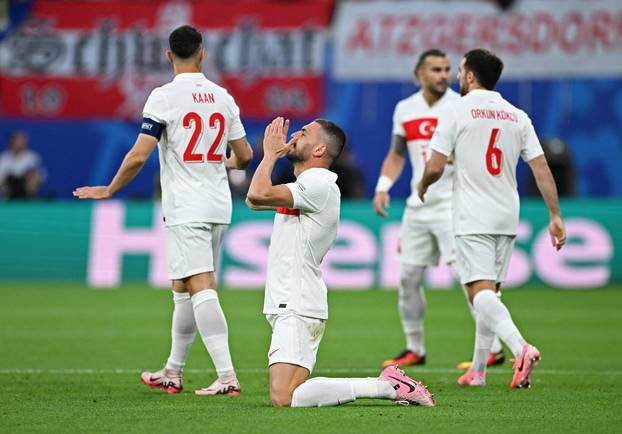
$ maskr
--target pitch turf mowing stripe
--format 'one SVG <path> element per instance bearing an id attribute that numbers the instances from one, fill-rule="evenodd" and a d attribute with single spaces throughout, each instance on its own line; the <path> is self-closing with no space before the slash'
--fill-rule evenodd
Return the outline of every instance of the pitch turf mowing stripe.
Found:
<path id="1" fill-rule="evenodd" d="M 74 369 L 69 368 L 65 369 L 0 369 L 0 374 L 9 375 L 34 374 L 57 374 L 61 375 L 70 374 L 80 375 L 121 374 L 137 374 L 143 371 L 139 369 L 82 369 L 84 368 Z M 539 375 L 589 375 L 612 376 L 622 376 L 622 371 L 573 370 L 563 370 L 537 369 L 535 372 Z M 326 368 L 316 370 L 312 373 L 319 374 L 361 373 L 368 374 L 379 373 L 380 369 L 370 368 Z M 465 371 L 457 369 L 429 368 L 417 368 L 415 373 L 432 374 L 457 374 Z M 268 368 L 242 368 L 235 371 L 242 374 L 268 374 Z M 183 372 L 189 374 L 215 373 L 215 369 L 188 369 Z M 490 369 L 486 371 L 488 375 L 501 374 L 506 375 L 509 370 Z"/>

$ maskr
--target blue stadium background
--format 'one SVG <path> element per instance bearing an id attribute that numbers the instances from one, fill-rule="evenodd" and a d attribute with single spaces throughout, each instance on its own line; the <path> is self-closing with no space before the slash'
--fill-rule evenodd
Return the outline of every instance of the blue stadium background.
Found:
<path id="1" fill-rule="evenodd" d="M 622 174 L 618 166 L 622 159 L 622 79 L 613 77 L 602 79 L 518 81 L 502 81 L 497 88 L 506 98 L 528 112 L 541 139 L 557 137 L 569 144 L 574 159 L 577 176 L 578 196 L 583 197 L 622 196 Z M 44 198 L 70 198 L 72 189 L 76 186 L 86 184 L 101 184 L 109 182 L 125 153 L 133 143 L 138 130 L 138 123 L 103 118 L 95 120 L 41 120 L 0 117 L 0 137 L 3 141 L 11 130 L 23 129 L 30 135 L 32 148 L 42 155 L 49 176 L 40 194 Z M 367 194 L 371 195 L 384 156 L 389 145 L 392 113 L 395 103 L 414 91 L 415 87 L 409 77 L 404 77 L 404 82 L 339 82 L 332 77 L 332 51 L 329 43 L 326 53 L 325 91 L 326 111 L 322 116 L 336 121 L 346 129 L 355 160 L 365 176 Z M 121 196 L 131 198 L 149 198 L 153 196 L 155 174 L 158 168 L 155 154 L 144 171 L 123 192 Z M 267 119 L 249 119 L 242 116 L 250 139 L 256 145 Z M 405 197 L 409 190 L 407 172 L 392 191 L 395 197 Z M 525 183 L 525 167 L 519 167 L 519 189 L 523 190 Z M 296 119 L 293 126 L 298 127 L 309 119 Z M 26 16 L 27 5 L 15 12 Z"/>

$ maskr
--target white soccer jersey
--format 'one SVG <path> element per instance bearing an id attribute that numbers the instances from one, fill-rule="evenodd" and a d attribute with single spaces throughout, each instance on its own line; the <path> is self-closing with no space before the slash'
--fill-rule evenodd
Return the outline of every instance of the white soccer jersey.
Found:
<path id="1" fill-rule="evenodd" d="M 411 183 L 411 194 L 407 200 L 407 204 L 412 207 L 420 207 L 424 205 L 429 208 L 440 203 L 446 203 L 449 207 L 451 203 L 453 176 L 452 167 L 448 166 L 439 181 L 430 187 L 425 204 L 420 201 L 416 192 L 416 188 L 423 175 L 425 164 L 430 159 L 429 143 L 436 127 L 440 110 L 447 104 L 460 98 L 458 94 L 451 89 L 447 89 L 446 93 L 433 106 L 429 106 L 421 90 L 407 98 L 402 100 L 396 105 L 393 116 L 393 134 L 405 137 L 413 171 Z"/>
<path id="2" fill-rule="evenodd" d="M 453 154 L 456 173 L 453 204 L 454 230 L 455 235 L 489 234 L 508 235 L 516 235 L 519 217 L 519 199 L 516 180 L 516 168 L 519 156 L 527 161 L 544 154 L 528 115 L 505 100 L 497 92 L 477 89 L 472 91 L 456 102 L 447 106 L 441 116 L 436 130 L 431 142 L 431 148 L 449 157 Z"/>
<path id="3" fill-rule="evenodd" d="M 229 224 L 231 220 L 231 196 L 225 166 L 227 142 L 246 136 L 239 115 L 239 109 L 225 89 L 208 80 L 202 73 L 184 73 L 176 75 L 173 81 L 153 90 L 144 107 L 143 116 L 162 124 L 164 128 L 159 144 L 159 157 L 161 169 L 162 205 L 166 225 L 175 225 L 193 222 L 203 222 Z"/>
<path id="4" fill-rule="evenodd" d="M 294 202 L 293 209 L 282 208 L 277 211 L 270 243 L 264 304 L 264 314 L 279 314 L 289 310 L 299 315 L 326 320 L 328 316 L 327 295 L 327 288 L 321 276 L 320 263 L 336 237 L 340 211 L 340 192 L 336 184 L 337 175 L 325 169 L 313 168 L 303 171 L 294 183 L 286 184 L 292 193 Z"/>

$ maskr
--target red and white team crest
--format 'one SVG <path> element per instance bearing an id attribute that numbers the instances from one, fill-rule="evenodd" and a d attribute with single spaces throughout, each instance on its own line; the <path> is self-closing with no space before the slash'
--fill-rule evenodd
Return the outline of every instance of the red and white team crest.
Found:
<path id="1" fill-rule="evenodd" d="M 438 120 L 437 118 L 419 118 L 404 122 L 403 126 L 406 133 L 406 141 L 415 140 L 430 140 L 436 128 Z"/>

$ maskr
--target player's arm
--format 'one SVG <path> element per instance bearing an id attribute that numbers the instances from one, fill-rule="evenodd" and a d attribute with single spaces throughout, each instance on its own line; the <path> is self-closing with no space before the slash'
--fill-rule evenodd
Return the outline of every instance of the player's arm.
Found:
<path id="1" fill-rule="evenodd" d="M 549 211 L 550 222 L 549 229 L 553 246 L 559 251 L 566 242 L 566 236 L 565 229 L 561 213 L 556 185 L 544 154 L 527 161 L 532 171 L 538 188 L 544 200 Z"/>
<path id="2" fill-rule="evenodd" d="M 390 204 L 390 198 L 389 191 L 393 184 L 400 176 L 405 166 L 407 151 L 407 146 L 405 137 L 397 134 L 393 134 L 391 147 L 384 160 L 376 187 L 375 194 L 373 201 L 373 206 L 377 215 L 384 217 L 388 215 L 386 210 Z"/>
<path id="3" fill-rule="evenodd" d="M 226 167 L 229 169 L 233 169 L 244 170 L 248 166 L 251 161 L 253 157 L 253 152 L 251 147 L 246 138 L 246 137 L 238 139 L 229 141 L 229 145 L 231 148 L 231 153 L 230 157 L 226 161 Z"/>
<path id="4" fill-rule="evenodd" d="M 277 208 L 280 207 L 293 207 L 294 200 L 291 191 L 284 185 L 273 185 L 271 178 L 273 170 L 277 160 L 286 154 L 294 139 L 288 143 L 285 143 L 285 139 L 289 126 L 289 121 L 285 121 L 280 117 L 275 119 L 272 123 L 268 125 L 265 131 L 263 144 L 264 150 L 264 156 L 254 174 L 248 191 L 246 203 L 252 209 L 266 209 L 265 207 Z"/>
<path id="5" fill-rule="evenodd" d="M 424 201 L 424 196 L 429 186 L 431 185 L 440 179 L 443 173 L 448 160 L 447 156 L 435 150 L 432 150 L 432 154 L 430 160 L 427 161 L 423 176 L 417 187 L 418 195 L 422 202 Z"/>
<path id="6" fill-rule="evenodd" d="M 248 208 L 249 208 L 255 211 L 273 211 L 277 209 L 279 207 L 275 206 L 264 206 L 256 205 L 247 198 L 246 198 L 245 202 Z"/>
<path id="7" fill-rule="evenodd" d="M 121 165 L 113 179 L 108 186 L 89 186 L 77 188 L 73 191 L 73 195 L 81 199 L 107 199 L 113 196 L 133 179 L 141 170 L 158 143 L 158 138 L 142 133 L 138 137 L 134 145 L 126 155 Z"/>
<path id="8" fill-rule="evenodd" d="M 439 117 L 438 124 L 430 142 L 431 157 L 426 163 L 422 178 L 417 186 L 417 190 L 418 196 L 423 203 L 428 187 L 440 179 L 444 171 L 445 166 L 448 162 L 449 157 L 453 154 L 456 141 L 458 127 L 456 113 L 451 105 L 443 111 Z"/>

